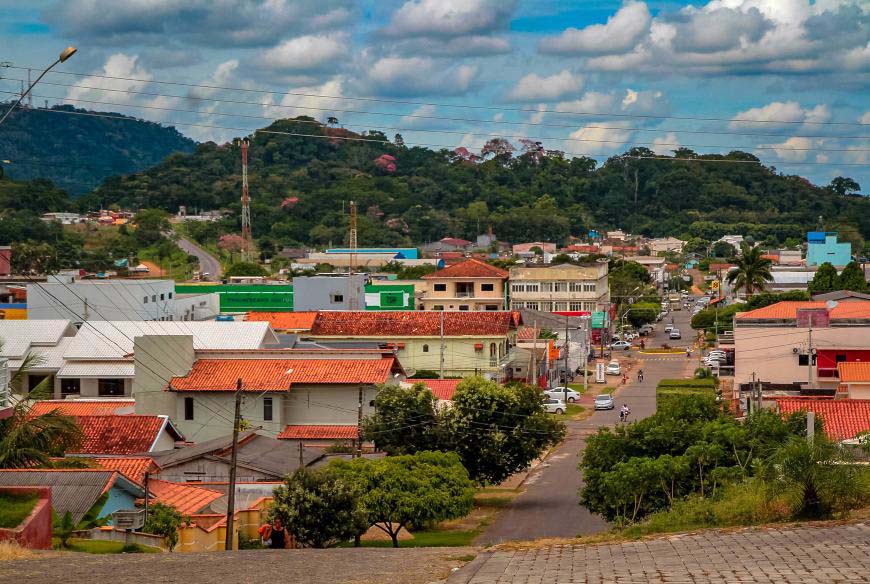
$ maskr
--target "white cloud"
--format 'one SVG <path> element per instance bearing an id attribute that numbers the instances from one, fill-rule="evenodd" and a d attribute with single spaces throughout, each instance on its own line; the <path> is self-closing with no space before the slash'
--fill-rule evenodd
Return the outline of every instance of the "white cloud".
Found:
<path id="1" fill-rule="evenodd" d="M 135 94 L 124 92 L 131 91 L 140 91 L 144 89 L 152 78 L 151 74 L 138 64 L 138 55 L 129 55 L 122 53 L 115 53 L 109 57 L 101 70 L 97 72 L 97 75 L 115 78 L 111 79 L 100 77 L 86 77 L 77 82 L 67 92 L 67 99 L 78 99 L 105 100 L 121 103 L 132 103 L 136 98 Z M 91 87 L 99 87 L 110 91 L 104 91 L 100 89 L 88 89 Z M 119 79 L 121 78 L 131 78 L 137 80 Z"/>
<path id="2" fill-rule="evenodd" d="M 455 95 L 465 93 L 471 89 L 478 73 L 477 66 L 465 65 L 452 66 L 441 60 L 419 57 L 402 58 L 396 57 L 387 57 L 378 60 L 369 67 L 367 76 L 363 81 L 364 88 L 368 93 L 387 95 Z"/>
<path id="3" fill-rule="evenodd" d="M 563 70 L 559 73 L 551 76 L 542 77 L 535 73 L 528 74 L 521 78 L 510 92 L 508 98 L 515 101 L 550 101 L 557 100 L 571 94 L 579 93 L 583 84 L 583 78 L 567 70 Z"/>
<path id="4" fill-rule="evenodd" d="M 560 112 L 601 113 L 611 111 L 615 107 L 616 99 L 615 94 L 609 94 L 591 91 L 584 94 L 581 99 L 569 101 L 560 102 L 555 106 L 554 111 Z"/>
<path id="5" fill-rule="evenodd" d="M 389 36 L 403 37 L 416 35 L 450 37 L 457 37 L 491 32 L 505 27 L 513 13 L 516 3 L 512 0 L 411 0 L 404 3 L 393 16 L 390 23 L 384 32 Z"/>
<path id="6" fill-rule="evenodd" d="M 676 150 L 681 146 L 678 137 L 674 132 L 669 132 L 663 137 L 657 137 L 653 139 L 653 143 L 651 148 L 657 155 L 671 155 L 672 151 Z"/>
<path id="7" fill-rule="evenodd" d="M 431 120 L 424 119 L 433 116 L 436 112 L 436 107 L 430 104 L 426 104 L 418 107 L 412 111 L 410 115 L 403 116 L 401 119 L 401 123 L 405 126 L 409 126 L 431 124 Z M 422 116 L 423 118 L 417 117 Z"/>
<path id="8" fill-rule="evenodd" d="M 859 119 L 859 123 L 870 125 L 870 111 L 866 111 Z"/>
<path id="9" fill-rule="evenodd" d="M 544 104 L 539 104 L 537 107 L 537 112 L 533 113 L 530 117 L 529 121 L 533 124 L 538 124 L 542 122 L 547 111 L 547 106 Z"/>
<path id="10" fill-rule="evenodd" d="M 343 37 L 337 35 L 325 36 L 307 35 L 287 40 L 276 46 L 263 52 L 256 60 L 258 67 L 271 70 L 290 72 L 314 71 L 324 69 L 335 69 L 339 62 L 347 57 L 349 51 Z"/>
<path id="11" fill-rule="evenodd" d="M 544 53 L 567 55 L 588 55 L 620 53 L 632 48 L 649 30 L 651 19 L 650 12 L 644 2 L 627 2 L 613 16 L 609 17 L 606 24 L 594 24 L 581 29 L 569 28 L 557 36 L 542 39 L 539 45 L 539 50 Z"/>
<path id="12" fill-rule="evenodd" d="M 341 80 L 336 78 L 327 81 L 319 85 L 287 88 L 295 94 L 282 94 L 279 103 L 281 107 L 276 107 L 274 95 L 270 94 L 261 101 L 264 116 L 279 118 L 288 118 L 303 115 L 324 119 L 334 114 L 329 109 L 336 106 L 336 100 L 318 96 L 332 96 L 341 97 L 345 95 Z M 342 109 L 353 106 L 353 102 L 344 101 L 340 104 Z M 341 119 L 341 113 L 336 111 L 335 116 Z"/>
<path id="13" fill-rule="evenodd" d="M 813 139 L 801 137 L 790 137 L 781 143 L 765 145 L 772 147 L 777 156 L 781 160 L 791 162 L 801 162 L 805 160 L 810 153 L 809 148 L 815 148 L 822 144 L 818 141 Z"/>
<path id="14" fill-rule="evenodd" d="M 804 109 L 796 100 L 786 102 L 773 102 L 762 107 L 752 108 L 737 114 L 730 123 L 731 128 L 740 128 L 777 127 L 776 122 L 782 122 L 782 126 L 790 125 L 799 122 L 823 122 L 830 119 L 830 112 L 826 104 L 820 104 L 810 109 Z M 759 121 L 772 123 L 761 124 L 753 123 Z"/>
<path id="15" fill-rule="evenodd" d="M 587 155 L 596 155 L 617 150 L 629 142 L 633 134 L 632 130 L 624 129 L 630 127 L 628 122 L 619 121 L 610 123 L 607 129 L 594 125 L 586 125 L 571 133 L 569 138 L 579 141 L 576 148 L 577 151 Z"/>

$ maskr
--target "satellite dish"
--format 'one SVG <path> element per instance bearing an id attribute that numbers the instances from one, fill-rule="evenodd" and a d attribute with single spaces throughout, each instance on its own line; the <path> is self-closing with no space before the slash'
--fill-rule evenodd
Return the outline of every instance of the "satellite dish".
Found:
<path id="1" fill-rule="evenodd" d="M 830 300 L 826 302 L 826 306 L 828 310 L 832 310 L 838 306 L 838 302 L 834 300 Z"/>

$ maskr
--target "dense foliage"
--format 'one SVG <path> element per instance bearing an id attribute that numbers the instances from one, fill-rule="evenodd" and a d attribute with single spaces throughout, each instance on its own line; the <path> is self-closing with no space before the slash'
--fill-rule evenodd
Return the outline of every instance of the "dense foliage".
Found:
<path id="1" fill-rule="evenodd" d="M 39 109 L 15 111 L 0 128 L 0 160 L 10 160 L 4 166 L 6 175 L 19 179 L 43 178 L 74 194 L 81 194 L 92 189 L 108 177 L 143 170 L 156 164 L 173 152 L 192 152 L 196 142 L 183 136 L 174 128 L 113 113 L 114 119 L 94 116 L 68 105 L 53 106 L 49 111 Z M 78 112 L 71 115 L 59 112 Z"/>
<path id="2" fill-rule="evenodd" d="M 755 291 L 763 290 L 766 284 L 774 279 L 771 273 L 772 260 L 764 257 L 764 253 L 760 246 L 752 246 L 742 243 L 740 256 L 736 261 L 736 269 L 728 272 L 726 279 L 738 292 L 742 287 L 749 299 Z"/>
<path id="3" fill-rule="evenodd" d="M 169 551 L 172 551 L 178 543 L 179 536 L 178 531 L 182 524 L 189 523 L 189 518 L 185 518 L 182 514 L 173 507 L 159 502 L 157 502 L 149 507 L 147 519 L 142 529 L 143 532 L 162 536 Z"/>
<path id="4" fill-rule="evenodd" d="M 437 433 L 438 421 L 434 394 L 422 383 L 416 383 L 410 389 L 397 385 L 383 385 L 378 388 L 375 400 L 375 413 L 365 418 L 362 427 L 364 439 L 374 442 L 378 449 L 391 455 L 412 453 L 436 448 L 439 441 Z"/>

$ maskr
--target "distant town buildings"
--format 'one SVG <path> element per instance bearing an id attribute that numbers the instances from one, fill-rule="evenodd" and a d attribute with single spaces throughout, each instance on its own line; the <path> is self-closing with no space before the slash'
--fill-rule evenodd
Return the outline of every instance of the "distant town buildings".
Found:
<path id="1" fill-rule="evenodd" d="M 847 242 L 838 242 L 837 236 L 837 232 L 807 232 L 807 243 L 806 266 L 818 266 L 826 262 L 841 268 L 847 265 L 851 260 L 851 244 Z"/>
<path id="2" fill-rule="evenodd" d="M 510 287 L 511 309 L 523 308 L 548 312 L 590 312 L 608 310 L 610 303 L 610 294 L 608 286 L 608 265 L 605 260 L 581 266 L 573 264 L 519 266 L 510 268 Z"/>
<path id="3" fill-rule="evenodd" d="M 422 277 L 428 284 L 428 292 L 422 297 L 421 306 L 423 310 L 452 310 L 469 311 L 486 310 L 491 311 L 504 310 L 506 306 L 506 286 L 508 272 L 477 259 L 471 259 L 446 267 L 436 272 Z"/>

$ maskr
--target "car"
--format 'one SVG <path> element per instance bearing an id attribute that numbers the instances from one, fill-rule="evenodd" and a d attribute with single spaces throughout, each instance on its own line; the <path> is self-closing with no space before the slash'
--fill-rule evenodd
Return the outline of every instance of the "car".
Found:
<path id="1" fill-rule="evenodd" d="M 580 399 L 581 394 L 573 389 L 562 386 L 563 387 L 556 387 L 545 390 L 544 393 L 549 399 L 555 399 L 564 401 L 567 393 L 567 403 L 573 403 Z"/>
<path id="2" fill-rule="evenodd" d="M 611 360 L 606 367 L 605 373 L 608 375 L 621 375 L 621 368 L 620 364 L 618 360 Z"/>
<path id="3" fill-rule="evenodd" d="M 639 331 L 640 335 L 641 335 L 645 336 L 655 332 L 655 326 L 651 324 L 646 324 L 642 325 Z"/>
<path id="4" fill-rule="evenodd" d="M 614 400 L 611 395 L 607 394 L 601 394 L 596 396 L 594 403 L 594 410 L 611 410 L 615 408 Z"/>
<path id="5" fill-rule="evenodd" d="M 546 412 L 554 414 L 559 415 L 563 414 L 566 410 L 566 406 L 564 401 L 559 400 L 555 399 L 544 399 L 544 408 Z"/>
<path id="6" fill-rule="evenodd" d="M 681 333 L 679 329 L 673 328 L 669 333 L 669 337 L 672 341 L 673 340 L 681 339 Z"/>
<path id="7" fill-rule="evenodd" d="M 664 329 L 665 334 L 666 333 L 670 333 L 675 327 L 675 325 L 673 324 L 667 324 Z"/>
<path id="8" fill-rule="evenodd" d="M 211 274 L 208 272 L 203 272 L 201 275 L 201 277 L 206 278 L 210 276 Z"/>
<path id="9" fill-rule="evenodd" d="M 616 341 L 609 346 L 613 350 L 630 350 L 632 344 L 628 341 Z"/>
<path id="10" fill-rule="evenodd" d="M 715 355 L 720 355 L 724 356 L 727 354 L 726 351 L 719 349 L 713 349 L 707 353 L 708 356 Z"/>

